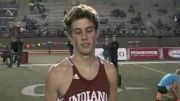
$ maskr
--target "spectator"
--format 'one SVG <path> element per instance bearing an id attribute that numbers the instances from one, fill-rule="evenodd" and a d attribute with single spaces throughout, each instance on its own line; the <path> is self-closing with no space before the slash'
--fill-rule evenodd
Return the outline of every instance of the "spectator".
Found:
<path id="1" fill-rule="evenodd" d="M 104 48 L 103 55 L 105 60 L 110 60 L 108 59 L 109 57 L 109 43 L 110 45 L 109 39 L 106 35 L 105 37 L 105 40 L 103 41 L 105 41 L 103 45 L 103 50 Z"/>
<path id="2" fill-rule="evenodd" d="M 22 39 L 18 38 L 18 39 L 13 37 L 12 39 L 11 46 L 11 50 L 14 51 L 10 54 L 13 54 L 13 63 L 17 62 L 17 67 L 21 66 L 20 65 L 21 55 L 23 48 L 23 43 Z"/>
<path id="3" fill-rule="evenodd" d="M 7 59 L 9 58 L 10 52 L 9 48 L 10 47 L 6 46 L 1 56 L 3 59 L 3 63 L 7 63 Z"/>
<path id="4" fill-rule="evenodd" d="M 23 40 L 19 38 L 18 38 L 17 42 L 18 46 L 17 57 L 17 67 L 19 67 L 21 62 L 21 56 L 23 49 Z"/>
<path id="5" fill-rule="evenodd" d="M 117 65 L 118 59 L 118 53 L 119 43 L 117 41 L 116 35 L 113 35 L 112 39 L 112 43 L 111 41 L 109 50 L 110 54 L 110 58 L 111 62 L 115 65 L 116 68 L 118 68 L 118 63 Z"/>
<path id="6" fill-rule="evenodd" d="M 121 85 L 121 75 L 119 75 L 118 66 L 118 53 L 119 43 L 117 41 L 117 36 L 115 35 L 113 35 L 112 40 L 111 44 L 110 42 L 109 51 L 110 61 L 114 64 L 117 70 L 118 74 L 118 87 L 122 86 Z"/>

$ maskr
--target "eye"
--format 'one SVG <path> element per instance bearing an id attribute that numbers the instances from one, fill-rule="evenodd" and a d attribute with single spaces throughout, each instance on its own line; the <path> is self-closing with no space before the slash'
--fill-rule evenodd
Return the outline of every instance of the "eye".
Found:
<path id="1" fill-rule="evenodd" d="M 87 31 L 87 33 L 90 33 L 94 31 L 94 28 L 88 28 Z"/>
<path id="2" fill-rule="evenodd" d="M 76 31 L 75 34 L 80 34 L 81 32 L 80 31 Z"/>
<path id="3" fill-rule="evenodd" d="M 80 30 L 76 30 L 75 29 L 74 34 L 81 34 L 81 31 Z"/>

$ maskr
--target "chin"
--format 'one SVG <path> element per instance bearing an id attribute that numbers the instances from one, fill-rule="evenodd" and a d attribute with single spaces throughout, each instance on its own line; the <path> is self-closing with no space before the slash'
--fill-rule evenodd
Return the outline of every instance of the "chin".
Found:
<path id="1" fill-rule="evenodd" d="M 86 50 L 79 52 L 83 55 L 90 55 L 92 52 L 89 50 Z"/>
<path id="2" fill-rule="evenodd" d="M 79 53 L 83 55 L 88 55 L 92 54 L 93 50 L 93 49 L 89 47 L 87 48 L 79 48 Z"/>
<path id="3" fill-rule="evenodd" d="M 81 54 L 86 55 L 90 55 L 92 53 L 90 52 L 81 52 Z"/>
<path id="4" fill-rule="evenodd" d="M 84 56 L 89 56 L 91 54 L 89 53 L 80 53 Z"/>

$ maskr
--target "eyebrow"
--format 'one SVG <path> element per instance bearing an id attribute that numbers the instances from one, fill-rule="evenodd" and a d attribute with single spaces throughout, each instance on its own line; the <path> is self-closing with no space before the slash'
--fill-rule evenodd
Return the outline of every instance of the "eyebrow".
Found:
<path id="1" fill-rule="evenodd" d="M 81 28 L 76 28 L 72 29 L 72 31 L 79 30 L 81 30 Z M 89 26 L 84 29 L 94 28 L 94 26 Z"/>

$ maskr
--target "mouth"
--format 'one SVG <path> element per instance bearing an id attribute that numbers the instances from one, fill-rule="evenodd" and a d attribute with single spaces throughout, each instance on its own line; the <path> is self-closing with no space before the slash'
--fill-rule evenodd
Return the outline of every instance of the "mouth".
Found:
<path id="1" fill-rule="evenodd" d="M 90 44 L 88 43 L 83 43 L 80 45 L 84 48 L 86 48 L 90 46 Z"/>

